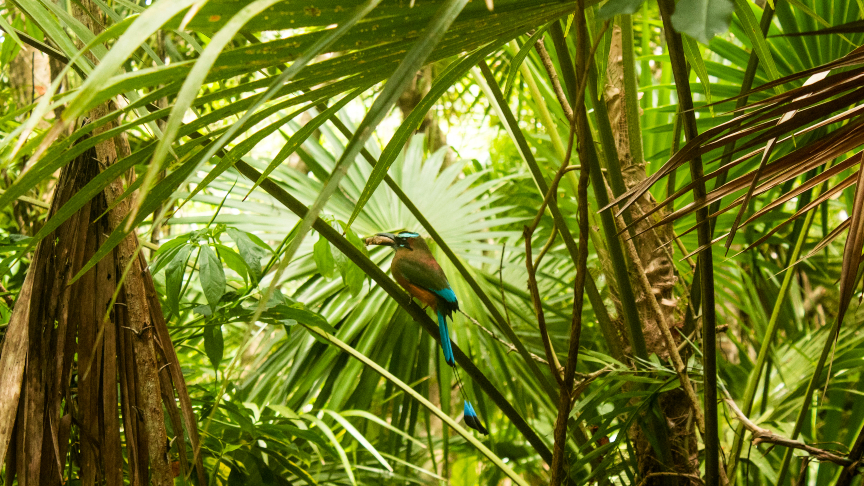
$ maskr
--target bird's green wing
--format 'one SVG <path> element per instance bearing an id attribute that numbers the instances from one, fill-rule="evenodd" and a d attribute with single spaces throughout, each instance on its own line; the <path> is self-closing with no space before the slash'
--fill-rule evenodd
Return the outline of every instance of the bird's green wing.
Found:
<path id="1" fill-rule="evenodd" d="M 435 293 L 450 288 L 449 282 L 439 265 L 432 258 L 416 257 L 410 255 L 399 259 L 396 263 L 398 271 L 411 283 Z"/>

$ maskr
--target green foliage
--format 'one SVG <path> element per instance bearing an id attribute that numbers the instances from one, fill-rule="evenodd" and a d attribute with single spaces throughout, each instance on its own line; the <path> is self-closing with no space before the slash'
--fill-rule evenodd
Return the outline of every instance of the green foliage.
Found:
<path id="1" fill-rule="evenodd" d="M 564 159 L 569 126 L 535 44 L 542 39 L 566 94 L 569 90 L 551 27 L 559 21 L 570 62 L 577 46 L 572 0 L 495 1 L 491 13 L 482 2 L 354 2 L 307 5 L 295 2 L 161 1 L 145 6 L 123 0 L 101 5 L 108 31 L 97 37 L 58 6 L 24 0 L 0 9 L 0 29 L 14 28 L 54 47 L 73 62 L 62 90 L 47 95 L 39 108 L 0 100 L 0 186 L 0 337 L 12 313 L 5 297 L 18 297 L 35 244 L 123 173 L 137 173 L 123 194 L 138 209 L 125 223 L 146 241 L 156 233 L 150 267 L 199 419 L 205 466 L 213 484 L 430 484 L 448 479 L 454 484 L 502 484 L 507 474 L 395 383 L 405 384 L 443 413 L 458 420 L 455 382 L 434 341 L 363 270 L 323 237 L 304 239 L 301 218 L 284 207 L 232 166 L 242 159 L 316 212 L 374 264 L 387 271 L 393 251 L 383 247 L 365 248 L 362 238 L 381 231 L 426 230 L 394 189 L 402 191 L 480 285 L 476 293 L 439 246 L 430 244 L 465 312 L 478 323 L 456 314 L 453 339 L 550 448 L 557 408 L 542 382 L 555 383 L 544 364 L 540 378 L 512 348 L 494 313 L 500 313 L 526 351 L 546 357 L 526 279 L 523 227 L 532 221 L 543 199 L 537 180 L 547 185 Z M 809 226 L 794 217 L 814 196 L 804 182 L 819 175 L 807 166 L 778 184 L 759 186 L 745 215 L 757 214 L 738 231 L 731 255 L 713 248 L 720 334 L 718 378 L 742 406 L 749 381 L 753 390 L 751 420 L 782 435 L 791 435 L 809 384 L 819 391 L 798 438 L 809 444 L 854 444 L 864 418 L 860 387 L 864 338 L 855 333 L 864 315 L 850 309 L 826 371 L 812 376 L 836 311 L 844 247 L 838 226 L 854 212 L 852 188 L 821 200 Z M 860 20 L 862 7 L 856 0 L 781 0 L 767 36 L 758 25 L 764 11 L 747 0 L 680 0 L 672 19 L 684 35 L 698 130 L 703 133 L 729 122 L 752 56 L 755 87 L 838 60 L 864 41 L 862 32 L 782 37 Z M 640 484 L 640 462 L 630 434 L 679 382 L 673 368 L 654 353 L 635 369 L 615 356 L 604 325 L 622 329 L 617 276 L 610 271 L 608 235 L 601 235 L 600 203 L 592 193 L 589 270 L 600 297 L 585 304 L 578 374 L 586 379 L 570 413 L 569 473 L 574 483 Z M 606 18 L 633 15 L 632 65 L 641 97 L 641 141 L 648 178 L 662 172 L 672 153 L 685 144 L 676 131 L 677 94 L 655 1 L 614 0 L 587 3 L 591 43 Z M 575 269 L 554 217 L 544 212 L 531 242 L 535 257 L 551 239 L 537 275 L 551 346 L 566 360 Z M 669 184 L 653 184 L 646 194 L 670 209 L 661 213 L 679 238 L 664 247 L 673 252 L 675 300 L 666 301 L 683 323 L 694 270 L 683 256 L 697 249 L 689 172 L 681 169 Z M 469 378 L 464 385 L 491 431 L 488 449 L 528 484 L 548 483 L 548 469 L 538 452 Z M 745 185 L 726 185 L 759 167 L 762 145 L 755 133 L 742 136 L 726 163 L 719 144 L 704 150 L 708 186 L 723 191 L 714 237 L 730 232 Z M 87 149 L 122 133 L 131 142 L 131 155 L 116 160 L 49 220 L 46 210 L 53 174 Z M 785 450 L 763 447 L 748 454 L 735 448 L 737 422 L 721 420 L 721 446 L 738 454 L 737 484 L 777 484 Z M 807 128 L 860 102 L 826 94 L 836 109 L 816 115 L 802 104 L 800 133 L 774 148 L 769 165 L 852 124 L 841 118 L 809 132 Z M 586 90 L 591 138 L 600 143 L 610 32 L 600 36 Z M 432 150 L 432 121 L 451 135 L 476 133 L 483 149 L 460 161 L 459 146 Z M 576 173 L 565 174 L 555 195 L 563 224 L 576 236 Z M 434 74 L 403 119 L 390 111 L 423 64 Z M 703 383 L 699 334 L 679 332 L 693 383 Z M 855 175 L 857 146 L 850 145 L 823 179 L 833 187 Z M 485 61 L 515 119 L 501 118 L 489 97 L 490 83 L 471 68 Z M 834 484 L 840 469 L 826 462 L 810 465 L 810 484 Z M 767 102 L 804 82 L 798 78 L 749 95 L 749 102 Z M 108 99 L 117 100 L 116 111 L 83 124 L 73 120 Z M 0 52 L 3 73 L 20 48 L 17 36 L 3 35 Z M 70 127 L 53 130 L 36 123 L 57 108 Z M 126 226 L 107 236 L 91 266 L 124 238 Z M 792 264 L 800 232 L 803 257 L 785 286 L 780 273 Z M 611 170 L 609 144 L 595 143 L 604 172 Z M 75 44 L 93 43 L 94 60 L 80 54 Z M 756 353 L 765 342 L 767 368 L 756 367 Z M 10 92 L 8 73 L 1 75 L 0 96 Z M 328 335 L 366 359 L 347 354 Z M 775 121 L 783 107 L 755 124 Z M 778 336 L 768 337 L 772 312 Z M 382 379 L 370 362 L 393 375 Z M 847 75 L 857 63 L 831 72 Z"/>
<path id="2" fill-rule="evenodd" d="M 728 30 L 734 8 L 732 0 L 682 0 L 676 4 L 674 13 L 671 18 L 675 29 L 690 36 L 704 44 L 708 44 L 715 35 L 724 33 Z"/>

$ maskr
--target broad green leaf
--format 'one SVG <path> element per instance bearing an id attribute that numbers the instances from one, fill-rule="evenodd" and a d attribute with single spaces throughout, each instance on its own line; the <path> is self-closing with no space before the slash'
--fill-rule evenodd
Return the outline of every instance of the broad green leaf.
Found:
<path id="1" fill-rule="evenodd" d="M 179 304 L 183 278 L 185 274 L 185 268 L 192 250 L 193 246 L 182 246 L 176 253 L 167 265 L 165 274 L 166 280 L 166 300 L 169 308 L 175 316 L 180 315 Z"/>
<path id="2" fill-rule="evenodd" d="M 620 14 L 628 15 L 637 12 L 645 0 L 610 0 L 599 9 L 598 18 L 602 20 L 608 19 Z"/>
<path id="3" fill-rule="evenodd" d="M 240 255 L 248 268 L 250 279 L 253 285 L 257 285 L 260 280 L 262 267 L 261 260 L 267 253 L 265 249 L 251 239 L 251 234 L 230 227 L 225 230 L 232 239 L 233 239 L 239 250 Z"/>
<path id="4" fill-rule="evenodd" d="M 161 255 L 166 253 L 174 249 L 179 247 L 189 240 L 189 234 L 187 234 L 178 236 L 161 244 L 153 255 L 153 257 L 158 259 Z M 158 270 L 154 269 L 151 273 L 158 273 Z M 158 266 L 158 260 L 157 263 Z"/>
<path id="5" fill-rule="evenodd" d="M 200 255 L 198 259 L 199 263 L 199 276 L 202 289 L 209 306 L 214 313 L 225 290 L 226 281 L 222 265 L 216 253 L 211 249 L 209 245 L 201 245 Z"/>
<path id="6" fill-rule="evenodd" d="M 366 279 L 365 273 L 356 265 L 351 262 L 341 265 L 340 270 L 344 283 L 348 288 L 352 295 L 356 297 L 361 293 Z"/>
<path id="7" fill-rule="evenodd" d="M 713 36 L 724 33 L 728 30 L 734 8 L 732 0 L 682 0 L 675 6 L 675 11 L 671 18 L 673 26 L 678 32 L 686 34 L 707 45 Z"/>
<path id="8" fill-rule="evenodd" d="M 340 221 L 339 223 L 342 227 L 345 234 L 346 239 L 356 248 L 365 255 L 368 255 L 368 251 L 363 240 L 349 227 L 345 223 Z"/>
<path id="9" fill-rule="evenodd" d="M 248 280 L 248 268 L 244 258 L 231 248 L 218 244 L 215 246 L 219 256 L 226 264 L 230 268 L 238 274 L 246 281 Z"/>
<path id="10" fill-rule="evenodd" d="M 205 352 L 213 367 L 217 371 L 222 360 L 224 351 L 224 340 L 222 328 L 220 324 L 213 324 L 211 325 L 206 325 L 203 331 Z"/>
<path id="11" fill-rule="evenodd" d="M 331 251 L 330 244 L 323 236 L 319 235 L 319 240 L 315 243 L 313 253 L 314 260 L 319 273 L 326 278 L 330 279 L 333 278 L 336 266 L 335 260 Z"/>
<path id="12" fill-rule="evenodd" d="M 262 315 L 261 320 L 268 320 L 277 321 L 292 320 L 303 324 L 312 325 L 327 330 L 330 332 L 336 332 L 323 316 L 315 312 L 298 307 L 287 304 L 279 304 L 270 308 Z"/>
<path id="13" fill-rule="evenodd" d="M 366 279 L 365 273 L 355 264 L 343 254 L 337 251 L 334 255 L 337 268 L 338 268 L 344 284 L 349 290 L 354 297 L 358 296 L 362 290 Z M 352 245 L 365 254 L 367 251 L 364 244 L 352 229 L 348 228 L 344 223 L 340 222 L 345 233 L 345 236 Z"/>

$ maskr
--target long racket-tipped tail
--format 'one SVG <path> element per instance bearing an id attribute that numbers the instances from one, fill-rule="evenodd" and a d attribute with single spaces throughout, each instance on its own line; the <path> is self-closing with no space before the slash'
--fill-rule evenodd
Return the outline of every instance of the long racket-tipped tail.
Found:
<path id="1" fill-rule="evenodd" d="M 455 360 L 449 335 L 449 331 L 445 316 L 440 309 L 437 312 L 439 327 L 440 339 L 445 361 L 450 367 L 455 367 Z"/>
<path id="2" fill-rule="evenodd" d="M 484 426 L 470 401 L 468 400 L 463 383 L 457 369 L 454 368 L 460 392 L 463 398 L 464 405 L 463 406 L 465 424 L 469 427 L 479 432 L 484 435 L 488 435 L 488 431 Z"/>
<path id="3" fill-rule="evenodd" d="M 488 435 L 488 431 L 483 425 L 476 413 L 472 405 L 469 400 L 464 400 L 464 420 L 466 424 L 471 428 L 479 432 L 484 435 Z"/>
<path id="4" fill-rule="evenodd" d="M 456 367 L 455 359 L 449 334 L 449 330 L 445 315 L 439 307 L 437 313 L 441 345 L 446 363 L 453 368 L 464 403 L 464 419 L 467 426 L 479 432 L 484 435 L 488 435 L 488 431 L 483 425 L 467 396 L 460 376 Z"/>

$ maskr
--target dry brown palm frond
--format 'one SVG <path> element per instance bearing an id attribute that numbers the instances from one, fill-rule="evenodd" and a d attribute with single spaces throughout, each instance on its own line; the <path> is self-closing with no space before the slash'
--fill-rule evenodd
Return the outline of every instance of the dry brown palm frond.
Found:
<path id="1" fill-rule="evenodd" d="M 818 244 L 821 249 L 851 227 L 844 253 L 840 309 L 841 318 L 849 304 L 864 245 L 864 190 L 859 186 L 864 173 L 859 168 L 864 158 L 864 67 L 864 48 L 859 48 L 832 62 L 785 77 L 751 90 L 747 95 L 807 80 L 799 86 L 735 110 L 732 119 L 696 136 L 674 155 L 654 174 L 621 195 L 603 210 L 612 208 L 620 214 L 641 197 L 656 183 L 696 157 L 712 157 L 716 150 L 733 145 L 736 158 L 678 189 L 653 210 L 633 218 L 631 228 L 675 200 L 691 194 L 695 187 L 737 169 L 738 175 L 713 189 L 698 203 L 691 202 L 659 218 L 641 232 L 675 222 L 718 201 L 730 198 L 726 204 L 709 216 L 713 219 L 735 208 L 737 213 L 731 228 L 712 241 L 711 246 L 725 238 L 728 251 L 739 228 L 752 224 L 820 185 L 824 187 L 813 200 L 802 202 L 795 213 L 770 227 L 744 250 L 761 244 L 786 226 L 852 186 L 856 186 L 853 213 Z M 754 210 L 749 202 L 759 195 L 770 195 L 769 200 Z M 807 180 L 782 190 L 809 173 Z M 741 174 L 740 169 L 749 163 L 755 166 Z"/>

